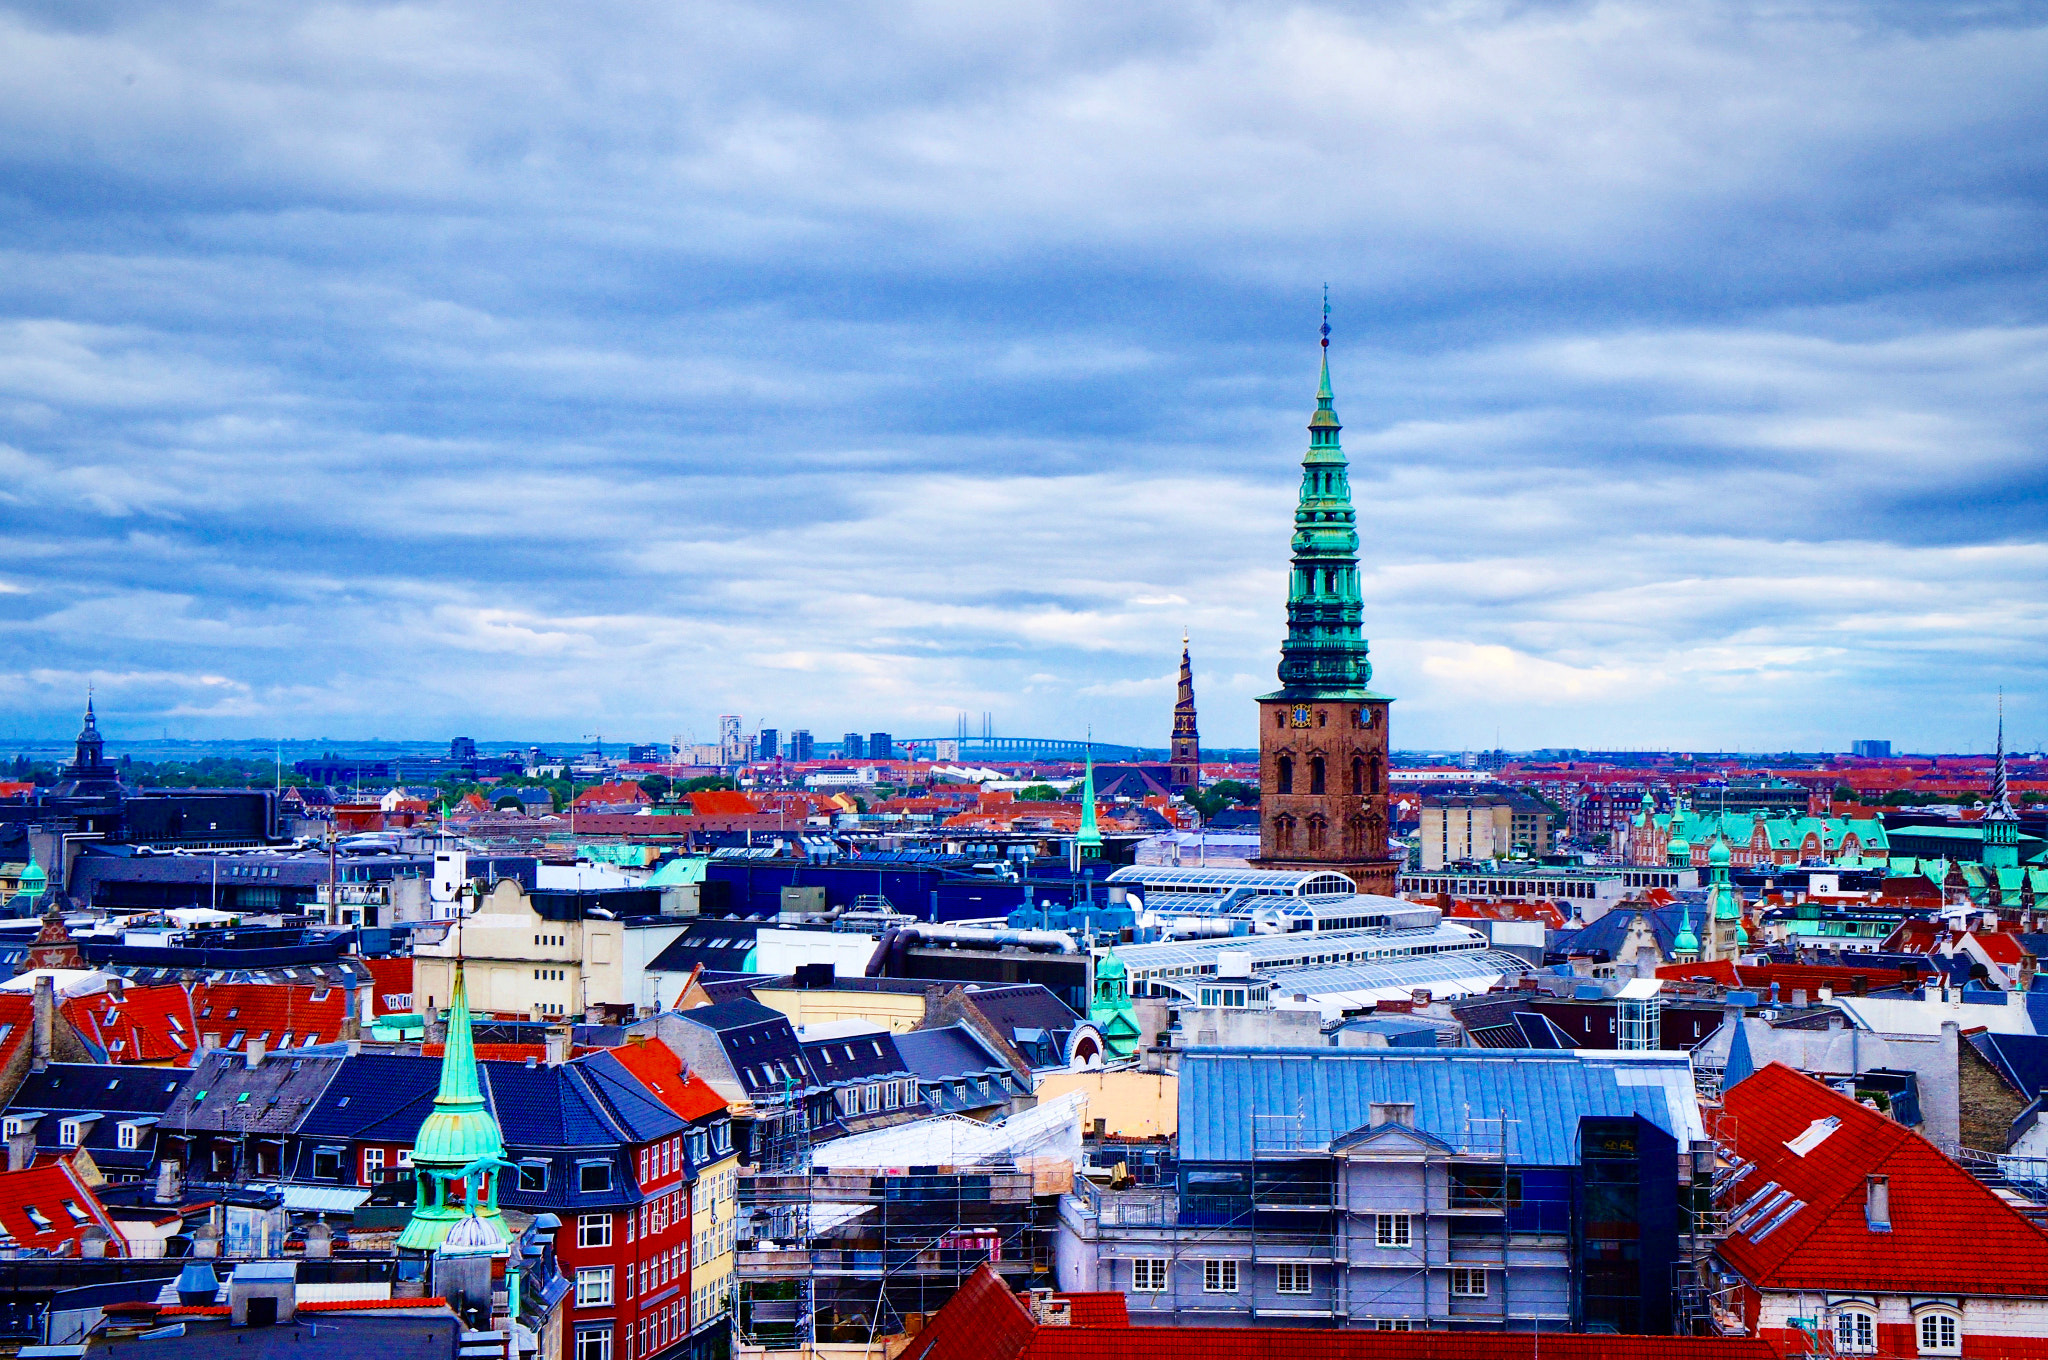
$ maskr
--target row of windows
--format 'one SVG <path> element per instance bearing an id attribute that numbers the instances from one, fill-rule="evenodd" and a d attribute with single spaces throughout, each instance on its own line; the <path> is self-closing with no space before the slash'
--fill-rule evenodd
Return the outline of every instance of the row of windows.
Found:
<path id="1" fill-rule="evenodd" d="M 63 1119 L 58 1126 L 59 1146 L 75 1147 L 80 1144 L 92 1119 Z M 132 1121 L 124 1121 L 117 1126 L 117 1147 L 132 1150 L 141 1146 L 141 1131 L 144 1126 Z M 20 1134 L 29 1126 L 27 1121 L 19 1118 L 7 1118 L 4 1124 L 4 1136 L 10 1139 Z"/>
<path id="2" fill-rule="evenodd" d="M 914 1104 L 917 1099 L 917 1083 L 915 1079 L 902 1079 L 838 1089 L 834 1094 L 841 1112 L 849 1116 L 886 1109 L 897 1109 L 906 1104 Z"/>
<path id="3" fill-rule="evenodd" d="M 1133 1293 L 1163 1293 L 1169 1290 L 1169 1258 L 1136 1258 L 1131 1261 L 1130 1288 Z M 1241 1291 L 1241 1261 L 1228 1258 L 1211 1258 L 1202 1260 L 1203 1293 L 1237 1293 Z M 1453 1298 L 1486 1298 L 1489 1292 L 1488 1272 L 1482 1267 L 1452 1267 L 1449 1272 L 1449 1292 Z M 1312 1267 L 1306 1263 L 1279 1263 L 1276 1267 L 1276 1293 L 1308 1295 L 1312 1286 Z M 1407 1243 L 1408 1217 L 1382 1215 L 1380 1246 L 1396 1245 L 1385 1240 L 1386 1224 L 1391 1220 L 1400 1223 L 1400 1246 Z"/>
<path id="4" fill-rule="evenodd" d="M 1382 766 L 1377 758 L 1369 762 L 1360 756 L 1351 761 L 1350 791 L 1353 796 L 1363 797 L 1381 794 L 1383 786 Z M 1291 757 L 1283 755 L 1276 761 L 1275 790 L 1276 794 L 1292 794 L 1294 790 L 1294 765 Z M 1313 756 L 1309 762 L 1309 795 L 1320 795 L 1327 792 L 1327 766 L 1323 756 Z"/>
<path id="5" fill-rule="evenodd" d="M 554 968 L 537 968 L 533 970 L 534 980 L 565 980 L 565 970 Z"/>

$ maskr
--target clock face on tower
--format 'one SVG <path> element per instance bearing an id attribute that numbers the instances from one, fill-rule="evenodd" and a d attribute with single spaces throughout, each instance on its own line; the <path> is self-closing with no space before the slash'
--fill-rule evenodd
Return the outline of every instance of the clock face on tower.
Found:
<path id="1" fill-rule="evenodd" d="M 1297 705 L 1292 709 L 1291 720 L 1291 725 L 1296 728 L 1307 728 L 1311 726 L 1311 709 L 1305 705 Z"/>

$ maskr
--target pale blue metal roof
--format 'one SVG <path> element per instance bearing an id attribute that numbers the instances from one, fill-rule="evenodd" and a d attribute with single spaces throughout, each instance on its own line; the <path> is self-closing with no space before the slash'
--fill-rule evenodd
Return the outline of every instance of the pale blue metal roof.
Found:
<path id="1" fill-rule="evenodd" d="M 1415 1126 L 1468 1155 L 1503 1155 L 1511 1166 L 1566 1166 L 1578 1163 L 1578 1124 L 1581 1117 L 1640 1115 L 1676 1137 L 1682 1150 L 1705 1139 L 1688 1055 L 1679 1052 L 1632 1054 L 1555 1050 L 1194 1048 L 1182 1055 L 1178 1101 L 1181 1162 L 1250 1162 L 1256 1113 L 1260 1152 L 1326 1150 L 1333 1140 L 1370 1124 L 1373 1103 L 1413 1104 Z"/>

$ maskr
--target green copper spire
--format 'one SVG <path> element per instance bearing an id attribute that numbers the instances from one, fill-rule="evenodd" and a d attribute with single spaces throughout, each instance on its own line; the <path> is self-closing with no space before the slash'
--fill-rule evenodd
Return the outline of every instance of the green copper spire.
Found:
<path id="1" fill-rule="evenodd" d="M 1677 960 L 1685 962 L 1695 961 L 1700 951 L 1700 942 L 1692 927 L 1689 903 L 1682 910 L 1681 924 L 1673 943 L 1674 956 L 1689 955 L 1693 957 Z"/>
<path id="2" fill-rule="evenodd" d="M 1710 879 L 1708 898 L 1714 920 L 1741 920 L 1741 902 L 1732 885 L 1730 877 L 1731 852 L 1725 839 L 1717 837 L 1709 852 Z"/>
<path id="3" fill-rule="evenodd" d="M 462 967 L 458 959 L 449 1007 L 439 1086 L 431 1111 L 416 1136 L 413 1157 L 418 1189 L 416 1208 L 398 1242 L 399 1249 L 435 1251 L 464 1219 L 474 1216 L 508 1243 L 512 1237 L 497 1206 L 498 1174 L 506 1166 L 501 1131 L 485 1100 L 480 1083 Z"/>
<path id="4" fill-rule="evenodd" d="M 1308 427 L 1312 442 L 1303 459 L 1303 475 L 1295 519 L 1288 605 L 1288 635 L 1283 643 L 1279 674 L 1282 690 L 1266 698 L 1303 699 L 1383 698 L 1367 690 L 1371 672 L 1362 626 L 1362 603 L 1357 566 L 1358 536 L 1329 369 L 1329 305 L 1326 296 L 1322 332 L 1323 357 L 1315 410 Z"/>
<path id="5" fill-rule="evenodd" d="M 1092 730 L 1086 755 L 1086 768 L 1084 778 L 1082 819 L 1076 839 L 1081 858 L 1089 860 L 1100 860 L 1103 854 L 1103 843 L 1098 827 L 1098 819 L 1092 760 Z"/>

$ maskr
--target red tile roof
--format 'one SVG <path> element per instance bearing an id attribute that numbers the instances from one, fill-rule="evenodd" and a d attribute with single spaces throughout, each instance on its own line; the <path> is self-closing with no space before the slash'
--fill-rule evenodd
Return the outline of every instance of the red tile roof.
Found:
<path id="1" fill-rule="evenodd" d="M 726 1102 L 700 1077 L 689 1071 L 674 1052 L 656 1038 L 643 1043 L 628 1042 L 611 1051 L 612 1055 L 679 1117 L 693 1121 L 726 1108 Z"/>
<path id="2" fill-rule="evenodd" d="M 373 1016 L 411 1012 L 410 998 L 413 986 L 413 960 L 409 957 L 366 957 L 361 960 L 373 978 L 372 988 Z M 403 1004 L 394 1006 L 387 1003 L 387 997 L 404 997 Z"/>
<path id="3" fill-rule="evenodd" d="M 312 986 L 269 983 L 201 983 L 193 992 L 194 1023 L 202 1034 L 218 1034 L 226 1047 L 241 1048 L 251 1039 L 261 1039 L 271 1050 L 302 1047 L 310 1037 L 315 1043 L 338 1042 L 347 1012 L 347 992 L 335 985 Z"/>
<path id="4" fill-rule="evenodd" d="M 2027 951 L 2014 936 L 2001 932 L 1976 932 L 1971 936 L 1989 960 L 2002 966 L 2019 964 Z"/>
<path id="5" fill-rule="evenodd" d="M 1724 1108 L 1734 1119 L 1736 1152 L 1757 1166 L 1737 1184 L 1737 1204 L 1773 1181 L 1805 1204 L 1759 1242 L 1756 1229 L 1731 1233 L 1721 1247 L 1721 1256 L 1756 1288 L 2041 1297 L 2048 1294 L 2048 1237 L 1915 1132 L 1781 1064 L 1772 1063 L 1725 1092 Z M 1873 1231 L 1866 1222 L 1866 1176 L 1888 1177 L 1891 1231 Z M 1840 1122 L 1801 1155 L 1787 1145 L 1829 1118 Z"/>
<path id="6" fill-rule="evenodd" d="M 43 1249 L 59 1255 L 68 1243 L 76 1242 L 85 1228 L 96 1223 L 110 1233 L 109 1255 L 125 1255 L 125 1241 L 103 1207 L 66 1157 L 48 1157 L 21 1171 L 0 1173 L 0 1230 L 12 1236 L 20 1249 Z"/>
<path id="7" fill-rule="evenodd" d="M 1775 981 L 1786 996 L 1795 988 L 1815 991 L 1824 986 L 1845 994 L 1852 992 L 1857 977 L 1863 977 L 1869 988 L 1895 987 L 1909 980 L 1905 971 L 1895 966 L 1870 964 L 1816 965 L 1770 963 L 1739 966 L 1728 958 L 1714 961 L 1660 965 L 1656 974 L 1661 978 L 1679 980 L 1705 978 L 1725 986 L 1766 989 Z"/>
<path id="8" fill-rule="evenodd" d="M 31 1042 L 34 1015 L 32 995 L 20 992 L 0 993 L 0 1071 L 5 1071 L 19 1051 Z"/>
<path id="9" fill-rule="evenodd" d="M 62 1014 L 80 1036 L 104 1050 L 111 1064 L 186 1064 L 200 1043 L 191 1000 L 181 985 L 125 988 L 119 999 L 111 992 L 69 997 L 58 1004 Z"/>
<path id="10" fill-rule="evenodd" d="M 703 790 L 687 795 L 694 815 L 740 815 L 757 813 L 761 810 L 747 795 L 735 790 Z"/>
<path id="11" fill-rule="evenodd" d="M 1227 1354 L 1234 1360 L 1538 1360 L 1777 1360 L 1777 1353 L 1767 1342 L 1751 1339 L 1480 1332 L 1383 1333 L 1363 1330 L 1330 1331 L 1265 1327 L 1127 1326 L 1093 1320 L 1108 1311 L 1095 1305 L 1075 1306 L 1068 1326 L 1039 1326 L 990 1266 L 983 1265 L 912 1341 L 899 1360 L 1185 1360 L 1190 1355 Z"/>

